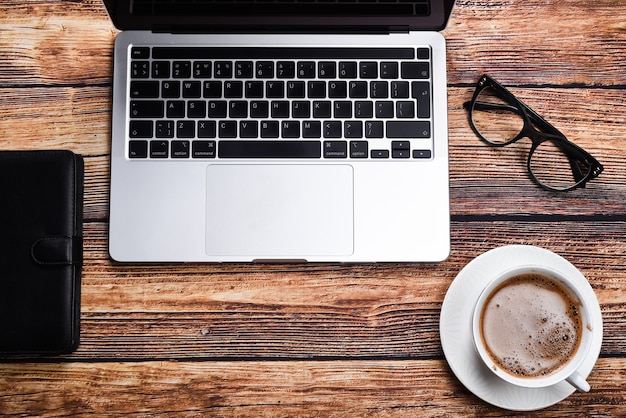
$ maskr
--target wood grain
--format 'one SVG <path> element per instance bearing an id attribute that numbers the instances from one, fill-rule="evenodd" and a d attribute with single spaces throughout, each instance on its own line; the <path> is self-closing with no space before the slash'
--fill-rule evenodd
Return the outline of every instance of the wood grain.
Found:
<path id="1" fill-rule="evenodd" d="M 131 414 L 146 415 L 223 416 L 254 417 L 264 416 L 335 417 L 357 416 L 380 417 L 411 416 L 444 417 L 464 415 L 471 416 L 528 416 L 493 409 L 466 390 L 454 377 L 442 360 L 425 361 L 349 361 L 305 362 L 298 361 L 242 362 L 178 362 L 166 361 L 135 363 L 10 364 L 0 365 L 2 379 L 11 380 L 19 396 L 0 398 L 0 409 L 9 414 L 18 414 L 26 409 L 34 415 L 43 414 L 65 415 L 69 410 L 79 415 L 105 414 L 117 416 Z M 577 393 L 558 404 L 532 415 L 550 417 L 573 416 L 621 416 L 626 399 L 622 385 L 626 363 L 622 360 L 601 360 L 588 380 L 594 389 L 587 394 Z"/>
<path id="2" fill-rule="evenodd" d="M 600 301 L 604 324 L 604 337 L 600 357 L 589 379 L 593 389 L 589 394 L 578 393 L 532 416 L 626 416 L 624 388 L 626 381 L 626 141 L 626 7 L 621 0 L 528 0 L 524 1 L 458 0 L 445 34 L 447 38 L 452 252 L 447 262 L 436 264 L 259 264 L 195 264 L 127 265 L 111 262 L 107 250 L 112 54 L 116 31 L 100 1 L 6 0 L 0 3 L 0 149 L 70 149 L 85 156 L 85 264 L 83 269 L 81 347 L 73 354 L 57 357 L 1 359 L 0 366 L 0 416 L 116 415 L 247 416 L 370 416 L 375 417 L 526 416 L 496 408 L 475 397 L 456 378 L 445 361 L 439 338 L 439 315 L 445 293 L 459 271 L 473 258 L 489 249 L 508 244 L 531 244 L 547 248 L 569 259 L 587 277 Z M 544 192 L 529 180 L 525 165 L 529 140 L 498 150 L 481 143 L 469 128 L 463 102 L 470 99 L 477 78 L 487 72 L 605 165 L 605 171 L 585 188 L 564 194 Z"/>

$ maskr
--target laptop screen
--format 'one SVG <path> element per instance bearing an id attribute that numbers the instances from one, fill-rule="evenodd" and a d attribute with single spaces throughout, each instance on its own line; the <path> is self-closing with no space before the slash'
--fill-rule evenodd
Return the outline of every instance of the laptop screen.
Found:
<path id="1" fill-rule="evenodd" d="M 348 31 L 415 30 L 441 30 L 445 25 L 449 12 L 448 7 L 443 3 L 449 3 L 450 10 L 454 0 L 104 0 L 116 26 L 120 29 L 195 32 L 254 31 L 258 30 L 277 31 L 301 30 L 315 32 L 326 30 L 336 32 L 343 30 Z"/>
<path id="2" fill-rule="evenodd" d="M 309 16 L 313 15 L 326 16 L 395 16 L 416 15 L 425 16 L 430 15 L 429 0 L 384 1 L 358 0 L 347 1 L 337 0 L 324 1 L 304 0 L 273 1 L 269 0 L 206 0 L 202 1 L 188 0 L 136 0 L 131 3 L 131 13 L 138 16 L 169 16 L 173 15 L 190 16 L 197 14 L 208 17 L 214 15 L 237 16 L 242 15 L 242 10 L 248 15 L 270 16 L 274 15 L 297 16 Z"/>

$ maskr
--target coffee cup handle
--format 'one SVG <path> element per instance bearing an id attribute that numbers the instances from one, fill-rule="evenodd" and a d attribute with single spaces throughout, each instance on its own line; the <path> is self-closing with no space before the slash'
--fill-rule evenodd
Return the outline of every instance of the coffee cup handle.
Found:
<path id="1" fill-rule="evenodd" d="M 575 372 L 567 378 L 566 377 L 566 381 L 576 388 L 578 391 L 585 392 L 589 392 L 590 389 L 590 385 L 586 381 L 578 372 Z"/>

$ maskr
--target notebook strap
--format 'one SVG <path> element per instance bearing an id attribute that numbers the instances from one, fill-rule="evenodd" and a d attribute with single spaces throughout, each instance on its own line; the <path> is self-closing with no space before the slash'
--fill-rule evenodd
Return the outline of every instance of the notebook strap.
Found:
<path id="1" fill-rule="evenodd" d="M 31 248 L 31 253 L 32 257 L 37 264 L 44 265 L 82 265 L 82 236 L 71 237 L 61 236 L 54 236 L 50 237 L 42 237 L 34 242 Z"/>

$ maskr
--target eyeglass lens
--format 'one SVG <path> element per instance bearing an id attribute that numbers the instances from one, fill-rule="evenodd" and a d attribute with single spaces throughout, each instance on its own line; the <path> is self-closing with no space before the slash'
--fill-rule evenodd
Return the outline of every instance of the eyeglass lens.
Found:
<path id="1" fill-rule="evenodd" d="M 589 164 L 572 156 L 567 140 L 548 139 L 535 140 L 528 162 L 528 169 L 537 182 L 550 189 L 559 190 L 566 190 L 575 186 L 586 178 L 591 168 Z M 519 103 L 509 102 L 501 97 L 492 87 L 485 87 L 476 98 L 471 109 L 471 118 L 476 131 L 484 140 L 493 145 L 498 146 L 505 145 L 519 138 L 525 126 L 524 114 L 519 108 Z"/>
<path id="2" fill-rule="evenodd" d="M 529 170 L 538 182 L 550 188 L 557 190 L 565 190 L 576 185 L 585 179 L 588 175 L 591 169 L 588 162 L 574 158 L 571 154 L 568 154 L 562 141 L 550 140 L 545 140 L 536 147 L 529 158 Z"/>
<path id="3" fill-rule="evenodd" d="M 524 127 L 524 119 L 520 110 L 513 104 L 509 103 L 500 97 L 494 89 L 489 86 L 481 90 L 474 103 L 471 114 L 474 125 L 480 135 L 486 141 L 495 145 L 503 145 L 515 139 L 521 132 Z"/>

